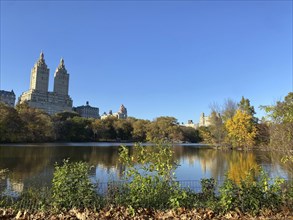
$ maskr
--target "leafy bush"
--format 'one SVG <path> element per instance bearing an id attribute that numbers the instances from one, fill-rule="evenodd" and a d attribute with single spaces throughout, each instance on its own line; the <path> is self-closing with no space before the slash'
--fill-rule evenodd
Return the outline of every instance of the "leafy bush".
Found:
<path id="1" fill-rule="evenodd" d="M 134 147 L 133 155 L 130 156 L 129 148 L 122 146 L 120 153 L 120 160 L 126 167 L 123 178 L 127 183 L 124 188 L 125 192 L 121 201 L 123 201 L 124 205 L 128 205 L 134 207 L 157 208 L 180 207 L 180 202 L 184 197 L 184 196 L 179 189 L 179 185 L 175 180 L 173 172 L 177 165 L 173 162 L 173 150 L 168 144 L 158 143 L 152 148 L 146 147 L 136 144 Z"/>
<path id="2" fill-rule="evenodd" d="M 223 212 L 227 212 L 228 211 L 233 210 L 240 205 L 239 202 L 238 194 L 239 188 L 235 183 L 235 182 L 231 180 L 226 177 L 226 178 L 223 184 L 220 188 L 220 205 Z"/>
<path id="3" fill-rule="evenodd" d="M 291 207 L 291 211 L 293 211 L 293 182 L 291 179 L 291 182 L 288 182 L 288 186 L 287 189 L 288 187 L 288 192 L 285 194 L 287 198 L 287 203 L 288 207 Z"/>
<path id="4" fill-rule="evenodd" d="M 216 183 L 214 179 L 212 178 L 208 179 L 201 179 L 201 182 L 202 192 L 200 195 L 201 199 L 200 199 L 202 203 L 203 207 L 207 207 L 213 209 L 215 209 L 217 206 L 217 202 L 218 204 L 217 198 L 215 193 L 216 187 Z"/>
<path id="5" fill-rule="evenodd" d="M 215 197 L 215 188 L 216 190 L 215 180 L 212 178 L 208 179 L 201 179 L 202 192 L 205 198 L 210 199 Z"/>
<path id="6" fill-rule="evenodd" d="M 276 211 L 280 210 L 283 202 L 283 196 L 282 185 L 285 181 L 282 179 L 275 179 L 275 181 L 269 184 L 271 180 L 266 173 L 262 171 L 256 180 L 252 180 L 251 175 L 249 175 L 237 185 L 236 183 L 231 180 L 227 178 L 224 183 L 220 189 L 220 203 L 221 207 L 224 212 L 239 209 L 243 212 L 249 212 L 254 214 L 258 214 L 262 209 L 267 208 L 271 210 Z"/>
<path id="7" fill-rule="evenodd" d="M 214 179 L 210 178 L 211 179 L 201 179 L 201 192 L 197 193 L 190 189 L 181 189 L 181 193 L 185 193 L 185 197 L 181 199 L 181 204 L 180 202 L 181 207 L 190 208 L 208 208 L 213 210 L 217 207 L 218 199 L 215 192 L 216 187 L 216 183 Z"/>
<path id="8" fill-rule="evenodd" d="M 69 160 L 64 160 L 62 167 L 57 164 L 55 166 L 55 171 L 53 175 L 52 188 L 52 196 L 53 206 L 58 209 L 62 208 L 69 209 L 74 207 L 79 208 L 94 208 L 98 205 L 97 202 L 97 195 L 93 183 L 90 181 L 89 176 L 90 167 L 87 163 L 81 162 L 69 163 Z"/>

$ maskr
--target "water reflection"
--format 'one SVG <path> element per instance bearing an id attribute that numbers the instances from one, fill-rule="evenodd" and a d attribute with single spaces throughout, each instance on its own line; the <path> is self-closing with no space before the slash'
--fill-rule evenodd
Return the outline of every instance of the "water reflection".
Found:
<path id="1" fill-rule="evenodd" d="M 9 169 L 9 173 L 8 177 L 4 179 L 0 179 L 0 189 L 8 188 L 12 191 L 21 192 L 25 187 L 38 186 L 50 186 L 53 175 L 54 163 L 61 163 L 63 159 L 70 158 L 71 161 L 86 161 L 95 167 L 91 173 L 92 179 L 104 182 L 110 180 L 118 180 L 121 176 L 125 168 L 119 162 L 119 143 L 113 146 L 96 143 L 91 143 L 87 145 L 83 143 L 81 147 L 77 144 L 56 145 L 52 144 L 48 145 L 16 146 L 11 145 L 7 146 L 0 146 L 0 169 Z M 176 176 L 178 180 L 197 180 L 212 177 L 218 180 L 223 180 L 226 174 L 231 178 L 237 181 L 245 177 L 248 171 L 252 169 L 257 169 L 258 166 L 262 166 L 272 177 L 279 176 L 292 179 L 292 166 L 281 163 L 282 155 L 274 153 L 257 151 L 252 152 L 226 151 L 211 149 L 206 146 L 190 145 L 185 146 L 174 146 L 174 160 L 180 164 L 176 171 Z M 132 149 L 130 146 L 130 154 L 132 154 Z"/>
<path id="2" fill-rule="evenodd" d="M 253 175 L 247 176 L 251 174 L 257 175 L 258 174 L 260 170 L 260 166 L 256 163 L 255 155 L 251 152 L 240 154 L 236 156 L 235 153 L 237 152 L 233 152 L 234 156 L 229 162 L 229 164 L 228 175 L 229 179 L 233 180 L 237 183 L 240 183 L 241 180 L 244 180 L 250 177 L 251 182 L 252 181 L 254 176 Z"/>

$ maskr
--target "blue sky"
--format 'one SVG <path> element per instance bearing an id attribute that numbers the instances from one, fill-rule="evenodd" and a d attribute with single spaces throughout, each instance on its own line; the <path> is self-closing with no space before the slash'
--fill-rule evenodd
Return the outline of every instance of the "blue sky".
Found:
<path id="1" fill-rule="evenodd" d="M 209 105 L 215 102 L 221 104 L 228 98 L 238 101 L 244 96 L 250 99 L 259 116 L 263 114 L 258 110 L 258 106 L 272 103 L 286 96 L 292 89 L 292 1 L 5 1 L 1 0 L 1 66 L 0 89 L 9 90 L 13 89 L 18 97 L 23 92 L 29 89 L 30 72 L 41 51 L 44 51 L 46 63 L 50 69 L 50 80 L 49 89 L 53 90 L 53 75 L 61 57 L 65 59 L 65 65 L 70 75 L 70 84 L 69 93 L 74 102 L 74 106 L 82 105 L 88 100 L 92 106 L 100 107 L 100 113 L 112 109 L 115 113 L 123 103 L 127 108 L 130 116 L 152 120 L 159 116 L 175 116 L 181 123 L 191 119 L 197 122 L 201 112 L 210 113 Z"/>

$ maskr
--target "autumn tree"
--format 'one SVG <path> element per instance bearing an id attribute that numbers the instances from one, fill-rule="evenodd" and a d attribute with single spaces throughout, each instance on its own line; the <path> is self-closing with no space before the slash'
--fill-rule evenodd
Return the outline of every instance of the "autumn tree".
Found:
<path id="1" fill-rule="evenodd" d="M 54 126 L 55 131 L 56 135 L 56 139 L 60 141 L 88 141 L 92 140 L 93 136 L 93 135 L 91 127 L 91 119 L 82 118 L 78 113 L 72 112 L 61 112 L 63 113 L 58 113 L 53 116 Z"/>
<path id="2" fill-rule="evenodd" d="M 200 142 L 199 131 L 196 129 L 192 127 L 181 126 L 180 129 L 183 137 L 182 141 L 184 141 L 194 143 Z"/>
<path id="3" fill-rule="evenodd" d="M 182 134 L 179 127 L 177 119 L 173 117 L 159 117 L 149 124 L 147 134 L 147 140 L 151 141 L 162 140 L 175 141 L 182 140 Z"/>
<path id="4" fill-rule="evenodd" d="M 91 141 L 93 136 L 92 132 L 91 123 L 91 119 L 89 119 L 81 117 L 74 117 L 68 120 L 67 119 L 66 127 L 66 129 L 67 127 L 65 136 L 68 141 Z"/>
<path id="5" fill-rule="evenodd" d="M 142 142 L 146 141 L 147 135 L 147 129 L 150 123 L 151 122 L 147 120 L 143 120 L 139 119 L 135 121 L 134 121 L 132 125 L 133 127 L 132 136 L 133 140 Z"/>
<path id="6" fill-rule="evenodd" d="M 257 145 L 264 147 L 268 147 L 268 146 L 270 142 L 270 126 L 269 122 L 262 120 L 260 120 L 257 125 L 256 123 L 257 130 L 257 134 L 256 141 Z"/>
<path id="7" fill-rule="evenodd" d="M 224 141 L 226 134 L 225 128 L 220 114 L 214 111 L 213 110 L 210 116 L 210 126 L 208 127 L 210 132 L 211 138 L 211 143 L 217 145 L 222 145 Z"/>
<path id="8" fill-rule="evenodd" d="M 207 144 L 211 144 L 213 143 L 212 138 L 211 132 L 210 131 L 208 127 L 202 126 L 198 128 L 199 136 L 200 141 Z"/>
<path id="9" fill-rule="evenodd" d="M 103 123 L 101 119 L 95 119 L 94 121 L 93 119 L 91 126 L 94 137 L 93 136 L 94 141 L 96 141 L 103 137 L 103 133 L 104 129 L 103 127 Z"/>
<path id="10" fill-rule="evenodd" d="M 76 112 L 58 112 L 60 113 L 55 113 L 57 114 L 53 115 L 52 119 L 53 117 L 53 120 L 58 121 L 65 121 L 74 117 L 82 117 Z"/>
<path id="11" fill-rule="evenodd" d="M 69 131 L 71 128 L 71 122 L 72 118 L 76 117 L 80 117 L 80 115 L 78 113 L 74 112 L 59 112 L 61 113 L 57 113 L 51 117 L 54 125 L 54 129 L 55 135 L 56 140 L 61 141 L 68 141 L 72 138 L 69 137 Z"/>
<path id="12" fill-rule="evenodd" d="M 219 146 L 223 146 L 225 143 L 225 138 L 227 135 L 227 131 L 226 131 L 224 123 L 235 115 L 238 106 L 236 102 L 229 98 L 224 101 L 223 105 L 220 105 L 216 103 L 211 104 L 210 107 L 211 111 L 210 118 L 210 124 L 207 129 L 202 129 L 200 132 L 202 137 L 205 137 L 205 142 L 211 144 L 213 144 Z"/>
<path id="13" fill-rule="evenodd" d="M 252 119 L 251 120 L 255 123 L 259 122 L 257 121 L 259 120 L 255 117 L 254 116 L 256 113 L 254 108 L 255 107 L 250 104 L 250 100 L 245 98 L 244 97 L 243 95 L 242 98 L 238 105 L 239 109 L 244 112 L 252 116 Z"/>
<path id="14" fill-rule="evenodd" d="M 233 147 L 251 147 L 255 145 L 255 139 L 257 134 L 257 130 L 255 125 L 252 120 L 252 116 L 244 111 L 240 110 L 237 110 L 236 113 L 232 119 L 227 120 L 226 124 L 225 122 L 225 127 L 227 131 L 227 137 L 229 141 Z"/>
<path id="15" fill-rule="evenodd" d="M 113 116 L 110 116 L 104 119 L 97 119 L 92 122 L 92 130 L 95 136 L 95 139 L 98 140 L 114 140 L 118 137 L 117 136 L 114 123 L 118 120 L 117 118 Z"/>
<path id="16" fill-rule="evenodd" d="M 54 129 L 52 120 L 50 116 L 45 112 L 39 109 L 37 109 L 29 107 L 27 103 L 17 104 L 16 109 L 20 118 L 23 123 L 23 127 L 21 137 L 22 135 L 22 140 L 28 142 L 41 142 L 50 141 L 54 140 Z"/>
<path id="17" fill-rule="evenodd" d="M 225 100 L 223 105 L 220 111 L 219 112 L 221 116 L 223 122 L 226 122 L 227 120 L 232 118 L 235 114 L 238 108 L 237 103 L 237 102 L 229 98 Z"/>
<path id="18" fill-rule="evenodd" d="M 285 123 L 293 123 L 293 92 L 290 92 L 284 99 L 284 101 L 278 101 L 275 105 L 267 106 L 261 106 L 261 108 L 265 110 L 269 117 L 273 122 L 278 124 Z"/>
<path id="19" fill-rule="evenodd" d="M 261 108 L 265 110 L 267 113 L 270 120 L 269 126 L 270 134 L 270 146 L 275 149 L 280 149 L 285 150 L 289 153 L 292 152 L 293 148 L 293 92 L 290 92 L 284 99 L 284 101 L 278 101 L 275 105 L 267 106 L 261 106 Z"/>
<path id="20" fill-rule="evenodd" d="M 23 128 L 23 123 L 17 112 L 14 108 L 8 106 L 0 102 L 0 142 L 16 142 L 21 141 L 21 131 Z"/>
<path id="21" fill-rule="evenodd" d="M 124 119 L 119 119 L 113 122 L 115 123 L 113 124 L 116 134 L 117 139 L 124 140 L 131 140 L 132 138 L 132 134 L 133 128 L 130 120 Z"/>

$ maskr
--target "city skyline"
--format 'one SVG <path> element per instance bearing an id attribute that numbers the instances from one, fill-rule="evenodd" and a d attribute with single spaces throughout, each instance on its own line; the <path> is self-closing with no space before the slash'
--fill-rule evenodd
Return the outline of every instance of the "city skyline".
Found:
<path id="1" fill-rule="evenodd" d="M 29 88 L 29 74 L 41 51 L 45 52 L 46 62 L 50 68 L 57 66 L 62 56 L 64 58 L 70 77 L 69 93 L 75 106 L 83 105 L 88 100 L 92 106 L 100 107 L 101 112 L 118 109 L 121 104 L 127 106 L 130 116 L 150 120 L 160 116 L 174 116 L 180 122 L 186 122 L 189 118 L 198 123 L 201 112 L 210 113 L 209 105 L 215 102 L 221 105 L 227 97 L 239 102 L 242 96 L 250 99 L 260 117 L 262 114 L 258 108 L 259 105 L 268 105 L 292 92 L 292 1 L 225 2 L 177 1 L 141 2 L 128 1 L 94 2 L 65 1 L 59 2 L 37 2 L 33 1 L 19 2 L 1 1 L 1 59 L 0 90 L 14 90 L 17 98 Z M 53 90 L 53 79 L 54 69 L 50 69 L 49 91 Z"/>

